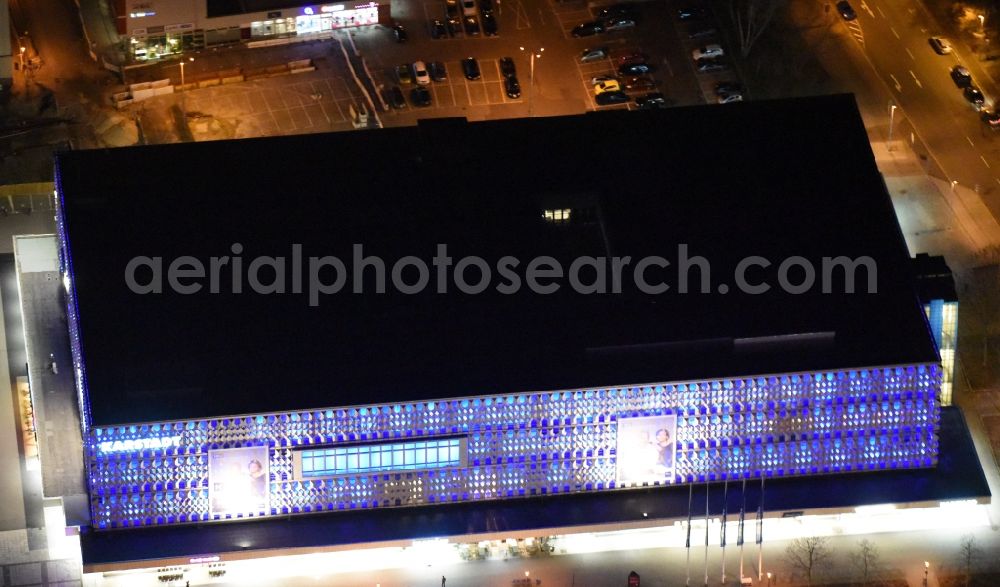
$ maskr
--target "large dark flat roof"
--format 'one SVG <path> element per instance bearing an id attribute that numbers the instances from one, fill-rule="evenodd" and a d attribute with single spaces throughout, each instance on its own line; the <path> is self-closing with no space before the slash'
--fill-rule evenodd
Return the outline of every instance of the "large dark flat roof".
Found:
<path id="1" fill-rule="evenodd" d="M 102 424 L 458 396 L 938 360 L 912 285 L 905 245 L 853 98 L 845 95 L 733 105 L 472 123 L 453 119 L 426 122 L 412 128 L 64 153 L 57 158 L 58 183 L 73 257 L 83 347 L 95 424 Z M 305 295 L 199 294 L 134 295 L 125 285 L 124 268 L 135 255 L 207 258 L 226 255 L 235 242 L 243 244 L 245 264 L 255 255 L 290 255 L 293 242 L 303 244 L 304 255 L 335 255 L 349 263 L 354 242 L 391 262 L 410 254 L 431 261 L 437 243 L 446 243 L 453 259 L 475 254 L 494 262 L 506 254 L 526 261 L 541 254 L 569 261 L 581 255 L 662 256 L 677 264 L 679 243 L 711 261 L 712 282 L 733 284 L 733 269 L 745 255 L 763 255 L 775 264 L 750 276 L 776 285 L 775 269 L 782 259 L 798 254 L 820 267 L 822 257 L 870 255 L 877 263 L 878 293 L 790 295 L 775 289 L 765 295 L 687 293 L 641 294 L 626 280 L 624 294 L 580 295 L 565 286 L 554 295 L 456 294 L 453 281 L 447 295 L 347 294 L 327 296 L 311 309 Z M 734 346 L 733 339 L 806 334 L 836 333 L 830 337 L 775 346 Z M 543 221 L 542 210 L 572 207 L 572 225 L 557 227 Z"/>
<path id="2" fill-rule="evenodd" d="M 302 515 L 259 521 L 170 526 L 140 529 L 86 532 L 80 537 L 84 565 L 213 554 L 239 552 L 246 543 L 256 550 L 344 545 L 373 542 L 629 522 L 639 520 L 646 511 L 651 518 L 675 519 L 687 517 L 688 486 L 647 489 L 459 504 Z M 766 511 L 802 511 L 893 503 L 914 503 L 990 497 L 990 491 L 964 418 L 958 408 L 943 408 L 939 434 L 941 451 L 937 468 L 789 478 L 767 479 L 764 504 Z M 760 481 L 750 481 L 747 488 L 747 519 L 753 519 L 760 496 Z M 713 484 L 709 490 L 711 516 L 720 516 L 723 504 L 721 484 Z M 742 500 L 738 484 L 731 483 L 728 498 L 728 513 L 735 520 Z M 703 511 L 705 485 L 697 485 L 693 502 Z"/>

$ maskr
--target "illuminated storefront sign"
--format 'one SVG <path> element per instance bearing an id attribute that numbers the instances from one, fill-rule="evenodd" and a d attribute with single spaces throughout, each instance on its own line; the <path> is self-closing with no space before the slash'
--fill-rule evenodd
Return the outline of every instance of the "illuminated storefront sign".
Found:
<path id="1" fill-rule="evenodd" d="M 104 453 L 121 452 L 133 452 L 148 449 L 160 449 L 179 446 L 181 440 L 181 436 L 172 436 L 170 437 L 159 437 L 136 439 L 129 439 L 99 442 L 97 446 L 100 452 Z"/>

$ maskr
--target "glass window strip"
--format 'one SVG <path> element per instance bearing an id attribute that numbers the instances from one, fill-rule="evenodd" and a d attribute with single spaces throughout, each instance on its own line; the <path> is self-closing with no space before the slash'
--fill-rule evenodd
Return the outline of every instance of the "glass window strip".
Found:
<path id="1" fill-rule="evenodd" d="M 302 465 L 302 476 L 307 477 L 316 477 L 396 470 L 408 470 L 452 467 L 461 465 L 461 447 L 460 438 L 374 445 L 357 445 L 301 451 Z"/>

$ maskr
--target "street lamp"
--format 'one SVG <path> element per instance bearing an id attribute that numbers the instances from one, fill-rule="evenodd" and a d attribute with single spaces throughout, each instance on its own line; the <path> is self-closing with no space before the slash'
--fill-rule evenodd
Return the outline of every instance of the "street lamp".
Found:
<path id="1" fill-rule="evenodd" d="M 185 67 L 186 63 L 182 59 L 179 65 L 180 65 L 181 85 L 182 89 L 185 85 Z M 188 61 L 192 62 L 194 61 L 194 57 L 189 57 Z"/>
<path id="2" fill-rule="evenodd" d="M 890 116 L 888 136 L 888 150 L 892 151 L 892 138 L 894 122 L 894 113 L 897 107 L 890 99 L 889 106 L 889 110 Z"/>
<path id="3" fill-rule="evenodd" d="M 771 585 L 773 575 L 772 572 L 767 572 L 766 574 L 768 582 L 767 583 L 768 587 L 772 586 Z"/>
<path id="4" fill-rule="evenodd" d="M 978 18 L 980 22 L 980 32 L 984 32 L 984 27 L 985 15 L 979 13 Z"/>
<path id="5" fill-rule="evenodd" d="M 534 78 L 535 62 L 536 58 L 541 58 L 545 48 L 540 48 L 536 51 L 530 51 L 530 69 L 529 92 L 529 98 L 528 105 L 529 103 L 528 115 L 532 116 Z M 524 46 L 519 47 L 522 52 L 527 50 Z"/>
<path id="6" fill-rule="evenodd" d="M 23 73 L 24 71 L 24 56 L 27 48 L 22 45 L 20 48 L 19 53 L 20 67 L 22 71 Z"/>
<path id="7" fill-rule="evenodd" d="M 924 566 L 925 572 L 924 570 L 923 586 L 926 587 L 928 586 L 928 581 L 929 563 L 928 561 L 924 561 Z"/>

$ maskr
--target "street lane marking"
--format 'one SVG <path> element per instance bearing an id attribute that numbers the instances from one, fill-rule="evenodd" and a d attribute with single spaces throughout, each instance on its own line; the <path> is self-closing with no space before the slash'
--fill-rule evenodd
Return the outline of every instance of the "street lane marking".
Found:
<path id="1" fill-rule="evenodd" d="M 900 39 L 900 36 L 896 30 L 892 27 L 890 27 L 891 32 L 892 32 L 897 39 Z"/>
<path id="2" fill-rule="evenodd" d="M 892 80 L 894 84 L 895 88 L 897 92 L 901 92 L 902 88 L 901 84 L 893 74 L 889 74 L 889 76 Z"/>
<path id="3" fill-rule="evenodd" d="M 991 167 L 987 160 L 986 160 L 984 156 L 981 155 L 980 157 L 984 164 L 989 168 Z"/>
<path id="4" fill-rule="evenodd" d="M 674 77 L 675 75 L 670 64 L 668 59 L 665 56 L 662 60 L 663 64 L 666 68 L 670 76 L 670 77 Z"/>
<path id="5" fill-rule="evenodd" d="M 866 2 L 862 1 L 861 4 L 862 8 L 874 19 L 875 18 L 875 14 L 867 4 Z"/>
<path id="6" fill-rule="evenodd" d="M 995 178 L 995 180 L 999 185 L 1000 183 L 1000 178 Z"/>
<path id="7" fill-rule="evenodd" d="M 876 6 L 877 9 L 879 13 L 883 18 L 887 18 L 880 6 Z"/>
<path id="8" fill-rule="evenodd" d="M 974 146 L 974 144 L 971 138 L 967 136 L 966 137 L 967 140 L 971 146 Z"/>
<path id="9" fill-rule="evenodd" d="M 911 69 L 909 72 L 912 77 L 917 85 L 917 86 L 922 88 L 922 84 L 915 74 Z"/>
<path id="10" fill-rule="evenodd" d="M 910 56 L 911 60 L 914 60 L 915 62 L 915 58 L 911 51 L 907 48 L 905 49 L 908 55 Z"/>

